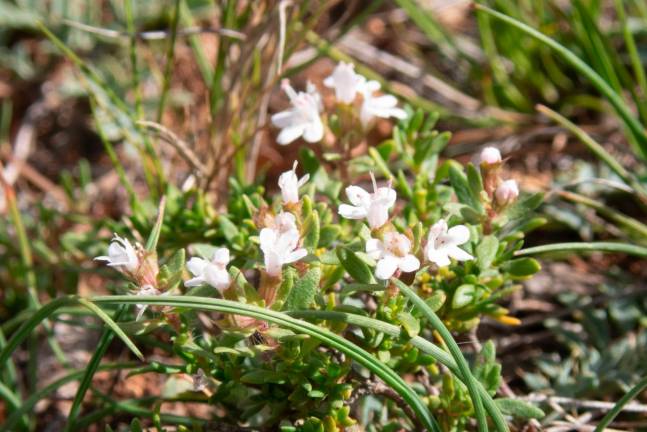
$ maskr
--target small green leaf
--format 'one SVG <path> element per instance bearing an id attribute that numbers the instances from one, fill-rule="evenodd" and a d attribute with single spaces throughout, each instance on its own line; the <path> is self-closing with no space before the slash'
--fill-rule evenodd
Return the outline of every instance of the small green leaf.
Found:
<path id="1" fill-rule="evenodd" d="M 258 369 L 247 373 L 240 378 L 241 382 L 252 384 L 259 384 L 272 383 L 281 384 L 285 383 L 286 379 L 285 375 L 277 372 Z"/>
<path id="2" fill-rule="evenodd" d="M 182 280 L 184 270 L 185 258 L 185 253 L 184 249 L 180 249 L 173 254 L 166 264 L 160 268 L 157 278 L 160 287 L 161 287 L 166 291 L 174 289 Z"/>
<path id="3" fill-rule="evenodd" d="M 321 277 L 321 269 L 318 264 L 314 264 L 306 273 L 303 277 L 297 278 L 293 287 L 288 296 L 282 309 L 285 310 L 299 310 L 309 308 L 313 302 L 316 294 L 319 290 L 319 284 Z"/>
<path id="4" fill-rule="evenodd" d="M 540 409 L 531 404 L 521 400 L 506 398 L 495 399 L 495 403 L 499 408 L 503 414 L 522 419 L 539 419 L 544 417 L 545 413 Z"/>
<path id="5" fill-rule="evenodd" d="M 375 280 L 369 266 L 352 251 L 349 248 L 339 247 L 336 252 L 341 264 L 348 273 L 355 281 L 366 284 L 374 284 Z"/>
<path id="6" fill-rule="evenodd" d="M 527 258 L 520 258 L 509 261 L 505 263 L 502 267 L 504 271 L 505 271 L 515 278 L 526 278 L 538 272 L 542 268 L 538 261 L 533 258 L 525 257 Z"/>
<path id="7" fill-rule="evenodd" d="M 270 309 L 277 310 L 281 310 L 292 290 L 294 285 L 294 281 L 296 277 L 296 270 L 292 267 L 286 266 L 283 270 L 281 285 L 278 289 L 275 300 Z"/>
<path id="8" fill-rule="evenodd" d="M 473 197 L 474 197 L 478 200 L 483 190 L 483 183 L 480 172 L 474 165 L 470 163 L 466 167 L 467 177 L 471 192 Z"/>
<path id="9" fill-rule="evenodd" d="M 303 225 L 303 231 L 305 234 L 303 241 L 303 245 L 308 251 L 312 251 L 316 250 L 319 242 L 320 234 L 320 222 L 319 215 L 316 211 L 312 211 L 306 218 Z"/>
<path id="10" fill-rule="evenodd" d="M 455 309 L 459 309 L 467 305 L 472 302 L 475 298 L 476 294 L 476 287 L 471 284 L 463 284 L 457 288 L 454 294 L 452 301 L 452 307 Z"/>
<path id="11" fill-rule="evenodd" d="M 452 163 L 449 167 L 449 178 L 457 197 L 460 202 L 469 206 L 478 212 L 483 214 L 483 208 L 478 196 L 473 194 L 467 177 L 457 165 Z"/>
<path id="12" fill-rule="evenodd" d="M 432 293 L 430 297 L 425 300 L 425 302 L 433 312 L 437 312 L 444 304 L 446 300 L 447 296 L 444 291 L 437 290 Z"/>
<path id="13" fill-rule="evenodd" d="M 321 399 L 325 397 L 325 393 L 319 390 L 313 390 L 308 393 L 308 397 L 312 398 Z"/>
<path id="14" fill-rule="evenodd" d="M 492 235 L 488 235 L 484 237 L 476 248 L 476 254 L 478 265 L 480 270 L 483 271 L 491 267 L 492 264 L 496 257 L 499 245 L 498 239 Z"/>
<path id="15" fill-rule="evenodd" d="M 218 223 L 220 227 L 222 234 L 228 242 L 233 243 L 235 238 L 239 235 L 239 231 L 238 227 L 225 216 L 221 214 L 218 217 Z"/>
<path id="16" fill-rule="evenodd" d="M 418 320 L 409 313 L 404 311 L 398 313 L 397 317 L 409 337 L 414 337 L 418 335 L 420 331 L 420 324 Z"/>
<path id="17" fill-rule="evenodd" d="M 330 245 L 334 240 L 338 239 L 341 233 L 341 228 L 337 225 L 328 225 L 321 228 L 320 231 L 319 243 L 318 246 L 322 247 L 326 247 Z"/>

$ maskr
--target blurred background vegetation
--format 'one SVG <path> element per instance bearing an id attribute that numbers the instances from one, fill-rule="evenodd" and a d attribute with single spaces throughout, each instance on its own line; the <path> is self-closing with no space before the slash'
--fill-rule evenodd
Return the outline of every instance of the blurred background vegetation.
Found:
<path id="1" fill-rule="evenodd" d="M 542 274 L 524 287 L 507 306 L 523 323 L 515 329 L 487 321 L 479 330 L 479 337 L 495 339 L 510 393 L 540 399 L 554 397 L 544 426 L 563 431 L 587 423 L 597 404 L 616 400 L 647 372 L 647 311 L 645 251 L 647 244 L 646 156 L 647 92 L 647 4 L 641 0 L 492 0 L 477 2 L 516 20 L 514 25 L 464 0 L 304 1 L 167 0 L 157 2 L 122 0 L 0 0 L 0 154 L 4 194 L 0 195 L 0 342 L 16 328 L 21 313 L 63 293 L 92 293 L 108 291 L 88 257 L 99 255 L 109 231 L 132 230 L 147 238 L 161 194 L 168 198 L 161 248 L 197 241 L 214 242 L 232 232 L 225 220 L 214 217 L 223 206 L 226 191 L 263 189 L 295 160 L 298 145 L 277 148 L 268 115 L 286 106 L 277 85 L 286 76 L 303 88 L 307 79 L 319 84 L 337 60 L 352 60 L 363 74 L 379 80 L 409 106 L 439 113 L 439 129 L 454 133 L 444 154 L 467 161 L 485 145 L 494 145 L 510 158 L 510 173 L 526 190 L 547 192 L 548 199 L 541 210 L 548 223 L 529 238 L 526 246 L 575 241 L 621 241 L 637 247 L 635 255 L 568 252 L 546 254 Z M 637 403 L 615 426 L 626 429 L 647 428 L 647 406 Z M 92 341 L 67 335 L 82 364 Z M 388 123 L 380 124 L 369 142 L 376 144 L 391 135 Z M 524 24 L 549 37 L 553 45 L 530 34 Z M 53 416 L 60 402 L 53 400 L 42 409 Z M 585 71 L 566 51 L 588 65 Z M 34 380 L 43 374 L 32 364 Z"/>

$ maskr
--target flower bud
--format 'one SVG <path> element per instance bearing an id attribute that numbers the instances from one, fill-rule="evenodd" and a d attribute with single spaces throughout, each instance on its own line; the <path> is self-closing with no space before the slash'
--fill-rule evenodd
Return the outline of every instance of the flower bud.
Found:
<path id="1" fill-rule="evenodd" d="M 508 205 L 513 202 L 517 198 L 519 194 L 519 190 L 517 184 L 515 180 L 506 180 L 500 184 L 497 188 L 495 192 L 496 201 L 498 205 L 502 207 Z"/>
<path id="2" fill-rule="evenodd" d="M 500 151 L 494 147 L 487 147 L 482 150 L 480 157 L 480 163 L 487 165 L 493 165 L 501 163 L 502 159 Z"/>

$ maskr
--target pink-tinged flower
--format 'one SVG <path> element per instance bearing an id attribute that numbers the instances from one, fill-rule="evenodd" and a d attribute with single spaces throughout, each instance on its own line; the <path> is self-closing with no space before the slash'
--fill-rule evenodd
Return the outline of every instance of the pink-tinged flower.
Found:
<path id="1" fill-rule="evenodd" d="M 203 284 L 207 284 L 215 288 L 220 291 L 227 289 L 230 284 L 230 277 L 226 267 L 230 260 L 230 254 L 228 248 L 218 248 L 210 261 L 199 257 L 192 257 L 187 263 L 187 268 L 194 277 L 184 283 L 185 287 L 195 287 Z"/>
<path id="2" fill-rule="evenodd" d="M 360 120 L 363 126 L 367 126 L 374 117 L 386 118 L 393 117 L 399 119 L 403 119 L 407 117 L 407 113 L 402 109 L 397 107 L 398 100 L 392 95 L 373 96 L 373 93 L 380 89 L 380 84 L 376 81 L 371 80 L 365 83 L 361 89 L 363 96 L 363 101 L 360 112 Z"/>
<path id="3" fill-rule="evenodd" d="M 370 193 L 358 186 L 350 186 L 346 188 L 346 193 L 348 198 L 353 205 L 343 204 L 339 206 L 338 213 L 343 217 L 349 219 L 362 219 L 366 218 L 371 229 L 375 229 L 381 227 L 388 221 L 389 215 L 389 209 L 395 204 L 396 198 L 396 191 L 390 187 L 382 187 L 378 188 L 373 174 L 371 173 L 373 184 L 373 193 Z"/>
<path id="4" fill-rule="evenodd" d="M 292 105 L 290 109 L 274 114 L 271 118 L 272 123 L 281 130 L 277 138 L 277 142 L 282 145 L 286 145 L 301 137 L 306 141 L 312 143 L 320 141 L 324 135 L 324 128 L 319 114 L 321 109 L 321 98 L 312 85 L 308 85 L 308 92 L 296 92 L 290 85 L 288 80 L 282 81 L 282 88 L 288 96 Z"/>
<path id="5" fill-rule="evenodd" d="M 432 226 L 429 232 L 427 244 L 425 250 L 425 254 L 428 260 L 440 267 L 448 266 L 451 262 L 450 257 L 460 261 L 464 261 L 474 259 L 471 255 L 458 246 L 468 242 L 470 238 L 470 233 L 467 227 L 463 225 L 458 225 L 448 229 L 448 225 L 444 219 L 441 219 Z"/>
<path id="6" fill-rule="evenodd" d="M 383 241 L 372 238 L 367 241 L 366 246 L 366 251 L 369 256 L 377 261 L 375 275 L 378 279 L 385 280 L 389 279 L 398 269 L 404 272 L 412 272 L 420 269 L 420 262 L 414 255 L 410 254 L 411 246 L 411 242 L 405 235 L 395 232 L 386 232 L 383 237 Z"/>
<path id="7" fill-rule="evenodd" d="M 94 260 L 107 262 L 108 266 L 114 267 L 118 270 L 133 273 L 139 268 L 140 261 L 137 253 L 135 249 L 127 239 L 119 237 L 116 233 L 108 248 L 108 256 L 97 256 Z"/>
<path id="8" fill-rule="evenodd" d="M 493 165 L 497 164 L 502 161 L 502 157 L 500 152 L 497 148 L 493 147 L 486 147 L 481 151 L 480 158 L 480 164 Z"/>
<path id="9" fill-rule="evenodd" d="M 280 276 L 283 265 L 292 263 L 301 259 L 307 255 L 307 251 L 303 248 L 299 248 L 300 235 L 294 220 L 294 214 L 282 212 L 275 217 L 274 227 L 263 228 L 260 233 L 260 246 L 264 256 L 264 260 L 265 268 L 268 274 L 274 277 Z"/>
<path id="10" fill-rule="evenodd" d="M 332 74 L 325 79 L 323 83 L 326 87 L 334 89 L 337 101 L 346 104 L 352 103 L 355 99 L 356 95 L 362 88 L 366 81 L 366 78 L 356 73 L 354 69 L 354 65 L 350 63 L 340 62 L 334 69 Z"/>
<path id="11" fill-rule="evenodd" d="M 505 206 L 511 203 L 516 200 L 519 195 L 519 190 L 516 181 L 512 179 L 502 182 L 497 188 L 495 192 L 496 201 L 499 206 Z"/>
<path id="12" fill-rule="evenodd" d="M 305 174 L 301 179 L 298 178 L 296 173 L 297 161 L 295 161 L 292 169 L 281 174 L 278 180 L 278 184 L 282 195 L 283 204 L 298 203 L 299 201 L 299 188 L 307 182 L 309 178 L 309 174 Z"/>

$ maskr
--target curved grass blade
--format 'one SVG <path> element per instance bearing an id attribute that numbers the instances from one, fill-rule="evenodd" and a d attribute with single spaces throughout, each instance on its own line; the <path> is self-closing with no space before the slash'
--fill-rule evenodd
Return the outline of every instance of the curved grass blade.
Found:
<path id="1" fill-rule="evenodd" d="M 647 133 L 620 95 L 618 95 L 608 83 L 579 57 L 562 45 L 540 32 L 524 23 L 481 4 L 474 4 L 476 9 L 494 17 L 518 29 L 528 35 L 550 47 L 579 72 L 591 81 L 593 85 L 600 93 L 606 97 L 613 107 L 618 115 L 623 121 L 636 141 L 638 146 L 638 151 L 642 158 L 647 158 Z"/>
<path id="2" fill-rule="evenodd" d="M 5 400 L 6 403 L 11 412 L 14 411 L 19 410 L 21 406 L 21 402 L 19 397 L 13 393 L 11 389 L 5 385 L 1 380 L 0 382 L 0 398 Z M 22 421 L 22 427 L 24 430 L 28 428 L 27 418 L 23 416 Z"/>
<path id="3" fill-rule="evenodd" d="M 57 390 L 62 386 L 68 383 L 81 379 L 85 373 L 85 370 L 78 370 L 70 373 L 60 378 L 55 381 L 31 394 L 27 399 L 23 401 L 20 407 L 8 417 L 4 423 L 0 425 L 0 432 L 13 432 L 16 422 L 23 416 L 30 412 L 38 402 Z M 139 365 L 136 363 L 115 363 L 113 364 L 106 364 L 99 367 L 98 371 L 129 369 L 133 369 Z"/>
<path id="4" fill-rule="evenodd" d="M 148 252 L 152 252 L 156 250 L 160 235 L 164 217 L 165 205 L 166 201 L 166 197 L 163 195 L 160 200 L 158 208 L 158 213 L 156 221 L 154 226 L 147 240 L 146 249 Z"/>
<path id="5" fill-rule="evenodd" d="M 629 186 L 633 188 L 643 201 L 647 202 L 647 192 L 635 177 L 622 166 L 619 162 L 588 134 L 576 125 L 560 114 L 543 105 L 540 104 L 536 106 L 537 110 L 565 128 L 578 138 L 594 155 L 603 162 Z"/>
<path id="6" fill-rule="evenodd" d="M 304 319 L 313 319 L 337 321 L 343 322 L 360 327 L 368 328 L 396 337 L 401 336 L 401 328 L 395 325 L 382 321 L 360 315 L 338 311 L 299 310 L 287 312 L 288 315 Z M 412 345 L 435 358 L 437 361 L 445 366 L 459 379 L 464 382 L 464 378 L 456 363 L 451 356 L 447 352 L 426 339 L 416 336 L 408 340 Z M 507 432 L 509 429 L 504 417 L 492 398 L 481 384 L 477 382 L 479 393 L 483 401 L 484 407 L 487 412 L 493 420 L 496 429 L 500 432 Z"/>
<path id="7" fill-rule="evenodd" d="M 104 321 L 107 326 L 123 341 L 126 345 L 140 360 L 144 361 L 144 356 L 130 339 L 120 327 L 116 323 L 111 317 L 100 308 L 93 303 L 83 298 L 77 299 L 78 303 L 86 307 L 96 314 L 100 318 Z"/>
<path id="8" fill-rule="evenodd" d="M 65 432 L 69 432 L 73 429 L 76 418 L 78 416 L 84 397 L 92 382 L 94 376 L 107 349 L 114 337 L 114 333 L 108 326 L 104 331 L 98 343 L 97 348 L 90 361 L 80 382 L 67 418 L 67 423 L 65 428 Z M 126 310 L 126 305 L 121 305 L 113 317 L 116 322 Z"/>
<path id="9" fill-rule="evenodd" d="M 282 327 L 311 336 L 344 353 L 368 369 L 396 391 L 411 408 L 425 428 L 434 432 L 439 432 L 440 428 L 425 404 L 400 376 L 369 353 L 351 342 L 328 330 L 308 322 L 297 319 L 283 313 L 227 300 L 187 296 L 136 296 L 120 296 L 100 296 L 85 300 L 96 304 L 119 303 L 154 304 L 217 311 L 227 313 L 243 315 L 274 323 Z"/>
<path id="10" fill-rule="evenodd" d="M 471 371 L 456 342 L 449 331 L 441 320 L 421 298 L 409 287 L 398 279 L 391 279 L 404 295 L 411 300 L 414 305 L 418 308 L 428 320 L 433 328 L 438 332 L 447 346 L 463 377 L 474 407 L 475 414 L 478 424 L 478 430 L 482 432 L 487 432 L 488 428 L 487 422 L 481 397 L 478 391 L 478 383 Z"/>
<path id="11" fill-rule="evenodd" d="M 558 243 L 547 245 L 526 248 L 515 252 L 515 256 L 522 256 L 558 252 L 610 252 L 625 253 L 633 256 L 642 257 L 647 257 L 647 248 L 631 244 L 615 242 L 570 242 L 566 243 Z"/>
<path id="12" fill-rule="evenodd" d="M 641 393 L 647 388 L 647 376 L 644 377 L 620 399 L 608 413 L 607 413 L 596 427 L 594 432 L 603 432 L 607 427 L 622 410 L 624 406 Z"/>

